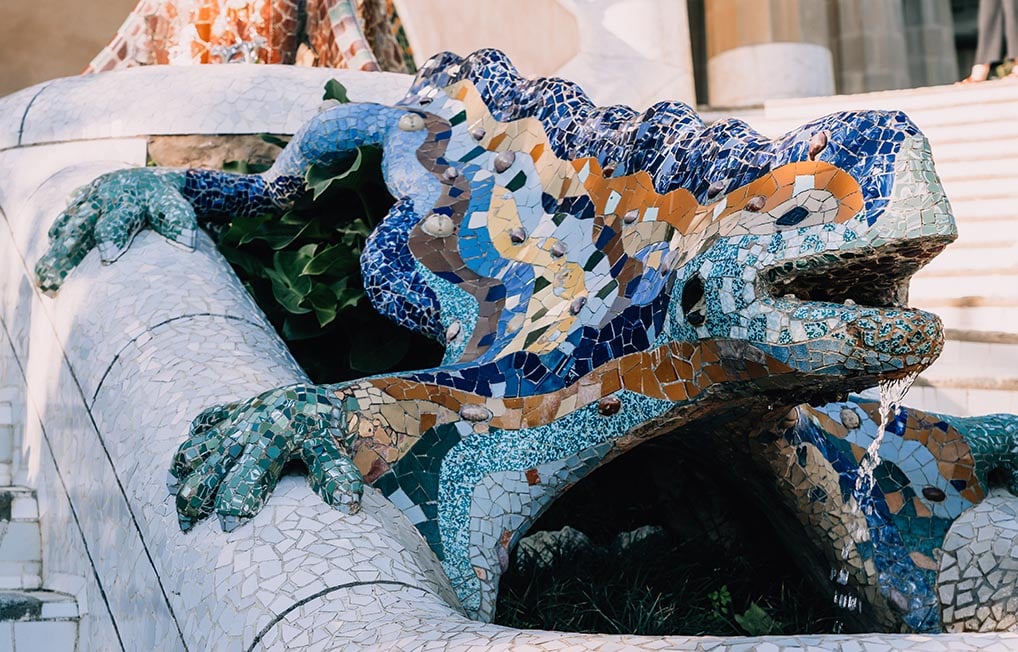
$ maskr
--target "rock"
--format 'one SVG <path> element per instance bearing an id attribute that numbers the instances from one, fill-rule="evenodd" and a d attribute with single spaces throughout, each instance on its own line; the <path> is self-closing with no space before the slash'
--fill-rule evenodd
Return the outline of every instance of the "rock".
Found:
<path id="1" fill-rule="evenodd" d="M 641 558 L 649 556 L 661 557 L 669 547 L 669 537 L 662 527 L 654 525 L 645 525 L 631 531 L 619 533 L 609 547 L 610 556 L 621 561 L 626 559 Z"/>
<path id="2" fill-rule="evenodd" d="M 566 565 L 571 568 L 586 564 L 597 563 L 603 555 L 603 549 L 593 544 L 588 536 L 575 528 L 567 526 L 557 531 L 540 531 L 521 539 L 516 552 L 515 572 L 523 574 L 555 572 L 560 574 Z"/>
<path id="3" fill-rule="evenodd" d="M 221 169 L 226 161 L 245 161 L 250 164 L 263 165 L 271 165 L 282 150 L 278 145 L 269 143 L 254 135 L 211 136 L 207 135 L 183 135 L 181 136 L 153 136 L 148 139 L 148 157 L 155 164 L 162 167 L 195 167 Z"/>

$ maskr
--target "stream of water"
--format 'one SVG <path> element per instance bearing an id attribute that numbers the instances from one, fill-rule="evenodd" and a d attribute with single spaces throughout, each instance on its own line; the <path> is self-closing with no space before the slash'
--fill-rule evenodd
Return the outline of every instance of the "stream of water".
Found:
<path id="1" fill-rule="evenodd" d="M 875 437 L 868 447 L 866 453 L 860 463 L 854 494 L 856 498 L 856 506 L 871 491 L 874 471 L 881 461 L 879 450 L 883 440 L 887 426 L 891 418 L 899 412 L 903 398 L 918 376 L 918 372 L 914 372 L 895 380 L 883 380 L 879 382 L 880 410 L 880 420 Z"/>
<path id="2" fill-rule="evenodd" d="M 868 447 L 860 463 L 853 493 L 854 503 L 852 507 L 853 513 L 858 513 L 860 505 L 868 516 L 872 509 L 872 502 L 869 498 L 874 483 L 874 473 L 881 460 L 879 452 L 887 427 L 892 417 L 897 415 L 905 395 L 919 373 L 911 373 L 897 380 L 884 380 L 879 383 L 880 409 L 880 420 L 874 439 Z M 850 574 L 848 568 L 832 568 L 831 578 L 835 585 L 833 599 L 836 607 L 849 611 L 861 611 L 862 605 L 855 593 L 847 586 Z M 868 532 L 864 523 L 858 523 L 859 531 L 852 533 L 852 537 L 856 542 L 868 539 Z M 841 555 L 844 560 L 848 559 L 851 548 L 849 543 L 845 542 Z M 837 624 L 839 630 L 842 624 L 839 620 Z"/>

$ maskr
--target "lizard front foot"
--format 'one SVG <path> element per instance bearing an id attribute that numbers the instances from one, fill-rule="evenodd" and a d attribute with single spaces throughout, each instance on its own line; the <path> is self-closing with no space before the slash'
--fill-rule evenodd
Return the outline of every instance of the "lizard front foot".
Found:
<path id="1" fill-rule="evenodd" d="M 175 495 L 180 528 L 187 532 L 198 520 L 216 512 L 225 531 L 233 530 L 258 512 L 277 483 L 288 461 L 299 459 L 307 465 L 310 486 L 329 504 L 351 514 L 359 510 L 364 480 L 343 447 L 342 406 L 330 389 L 309 385 L 296 385 L 271 390 L 249 400 L 211 407 L 200 414 L 192 423 L 190 436 L 179 448 L 173 459 L 168 487 Z"/>
<path id="2" fill-rule="evenodd" d="M 107 173 L 75 191 L 68 203 L 68 207 L 57 219 L 49 230 L 50 247 L 36 265 L 37 283 L 44 292 L 54 292 L 61 286 L 68 273 L 75 268 L 93 247 L 98 248 L 103 263 L 111 263 L 121 256 L 141 227 L 149 226 L 162 235 L 189 248 L 194 248 L 197 230 L 196 212 L 179 191 L 184 185 L 184 172 L 154 168 L 134 168 Z"/>

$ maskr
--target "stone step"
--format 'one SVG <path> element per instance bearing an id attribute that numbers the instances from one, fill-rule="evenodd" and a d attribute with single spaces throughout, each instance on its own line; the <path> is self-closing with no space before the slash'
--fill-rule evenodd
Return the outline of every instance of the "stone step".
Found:
<path id="1" fill-rule="evenodd" d="M 1018 124 L 1013 121 L 1006 121 L 986 124 L 980 123 L 972 123 L 964 125 L 920 125 L 925 135 L 931 142 L 935 156 L 939 156 L 938 148 L 947 148 L 946 155 L 960 154 L 967 149 L 978 155 L 982 152 L 997 153 L 1004 156 L 1008 153 L 1007 145 L 1018 139 Z"/>
<path id="2" fill-rule="evenodd" d="M 995 199 L 1010 200 L 1013 205 L 1018 198 L 1014 183 L 1003 176 L 993 176 L 995 177 L 974 179 L 968 178 L 961 179 L 941 178 L 944 190 L 952 204 L 957 201 L 965 201 L 979 199 Z"/>
<path id="3" fill-rule="evenodd" d="M 938 174 L 945 185 L 952 181 L 961 180 L 985 180 L 991 183 L 997 183 L 1008 184 L 1013 196 L 1018 197 L 1018 189 L 1014 185 L 1013 171 L 1018 165 L 1018 158 L 1014 156 L 980 159 L 974 157 L 943 161 L 935 155 L 936 169 Z"/>
<path id="4" fill-rule="evenodd" d="M 968 243 L 966 234 L 959 234 L 959 240 L 949 246 L 920 271 L 916 276 L 940 276 L 957 272 L 963 274 L 975 272 L 1018 271 L 1018 248 L 1013 239 L 1005 239 L 998 242 Z M 967 243 L 971 245 L 980 244 L 983 246 L 963 246 Z"/>
<path id="5" fill-rule="evenodd" d="M 987 378 L 995 379 L 992 387 L 1018 389 L 1018 335 L 1011 333 L 994 333 L 975 331 L 958 331 L 953 329 L 948 331 L 943 351 L 938 359 L 927 369 L 923 372 L 922 377 L 931 382 L 946 382 L 958 379 Z M 982 386 L 988 386 L 983 381 Z"/>
<path id="6" fill-rule="evenodd" d="M 954 249 L 1011 247 L 1018 242 L 1018 216 L 1008 219 L 978 219 L 967 217 L 960 217 L 956 212 L 955 217 L 959 235 L 958 239 L 946 249 L 945 253 Z"/>
<path id="7" fill-rule="evenodd" d="M 842 110 L 868 109 L 901 110 L 911 115 L 946 117 L 946 121 L 926 120 L 932 124 L 945 124 L 970 123 L 989 120 L 989 115 L 997 115 L 997 110 L 1018 103 L 1018 85 L 1011 80 L 990 82 L 977 88 L 950 85 L 836 96 L 767 100 L 764 105 L 764 113 L 768 119 L 797 120 L 804 122 L 816 116 Z"/>
<path id="8" fill-rule="evenodd" d="M 990 159 L 1001 159 L 1015 161 L 1018 150 L 1018 127 L 1009 127 L 1008 132 L 1004 134 L 997 134 L 992 130 L 982 128 L 976 129 L 970 128 L 942 129 L 928 133 L 924 131 L 931 144 L 931 148 L 938 172 L 943 173 L 942 166 L 945 162 L 972 160 L 979 161 Z M 1016 133 L 1009 133 L 1013 128 Z"/>
<path id="9" fill-rule="evenodd" d="M 0 591 L 0 652 L 33 652 L 37 651 L 56 652 L 74 652 L 77 648 L 79 610 L 75 599 L 69 595 L 45 590 L 15 591 Z"/>
<path id="10" fill-rule="evenodd" d="M 1018 303 L 1018 276 L 1011 273 L 993 273 L 943 276 L 931 271 L 923 270 L 911 280 L 909 295 L 910 301 L 914 306 L 948 298 L 973 302 L 990 299 L 994 303 L 1002 301 Z"/>
<path id="11" fill-rule="evenodd" d="M 41 539 L 37 501 L 34 490 L 22 487 L 2 487 L 0 491 L 0 590 L 21 589 L 38 589 L 41 585 Z"/>
<path id="12" fill-rule="evenodd" d="M 1018 388 L 998 387 L 994 385 L 996 379 L 957 379 L 928 381 L 921 376 L 909 391 L 904 401 L 905 405 L 930 412 L 960 416 L 973 416 L 997 413 L 1018 413 Z"/>
<path id="13" fill-rule="evenodd" d="M 947 329 L 986 332 L 1003 332 L 1014 333 L 1018 332 L 1018 301 L 1012 305 L 979 305 L 978 300 L 955 299 L 954 306 L 950 300 L 934 301 L 911 300 L 910 306 L 931 312 L 939 316 Z M 977 305 L 964 305 L 968 303 Z"/>
<path id="14" fill-rule="evenodd" d="M 1018 219 L 1018 199 L 1009 196 L 999 197 L 959 197 L 948 195 L 952 210 L 957 221 L 964 222 L 979 220 L 1001 221 L 1011 223 Z"/>

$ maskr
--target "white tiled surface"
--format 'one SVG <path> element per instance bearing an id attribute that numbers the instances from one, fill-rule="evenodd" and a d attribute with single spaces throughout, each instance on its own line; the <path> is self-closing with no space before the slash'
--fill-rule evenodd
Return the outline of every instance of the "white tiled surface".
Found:
<path id="1" fill-rule="evenodd" d="M 163 483 L 171 453 L 185 434 L 189 419 L 211 403 L 242 397 L 304 378 L 278 340 L 272 336 L 205 238 L 196 253 L 187 253 L 150 234 L 142 235 L 119 263 L 103 269 L 90 254 L 55 300 L 36 293 L 28 272 L 45 246 L 45 231 L 72 187 L 119 164 L 87 161 L 114 159 L 137 164 L 144 161 L 140 139 L 69 143 L 0 153 L 0 310 L 5 328 L 0 333 L 0 388 L 27 385 L 27 394 L 8 402 L 20 426 L 18 480 L 38 489 L 43 532 L 45 577 L 75 587 L 81 614 L 79 649 L 242 649 L 259 642 L 267 649 L 628 649 L 901 649 L 1018 649 L 1018 636 L 956 637 L 805 637 L 758 639 L 639 638 L 518 631 L 466 620 L 450 604 L 453 596 L 433 556 L 399 510 L 372 491 L 366 493 L 362 512 L 350 518 L 326 507 L 300 478 L 284 478 L 259 517 L 229 535 L 205 521 L 188 534 L 179 532 Z M 59 93 L 46 89 L 31 107 L 25 133 L 33 141 L 112 137 L 185 131 L 290 131 L 310 108 L 303 104 L 311 87 L 319 98 L 321 79 L 301 69 L 278 69 L 225 66 L 183 69 L 143 69 L 63 82 Z M 41 630 L 19 622 L 7 631 L 0 624 L 0 651 L 9 639 L 20 650 L 40 642 Z M 348 80 L 352 98 L 393 91 L 385 76 L 354 75 Z M 45 646 L 73 642 L 73 628 L 44 637 Z M 253 98 L 262 116 L 235 102 Z M 186 98 L 192 104 L 167 102 L 170 96 Z M 0 127 L 11 119 L 0 111 Z M 297 87 L 299 100 L 286 94 Z"/>
<path id="2" fill-rule="evenodd" d="M 392 103 L 402 97 L 411 80 L 409 76 L 390 73 L 363 75 L 352 71 L 290 66 L 232 64 L 227 66 L 136 68 L 95 75 L 67 78 L 46 82 L 25 116 L 21 145 L 66 141 L 157 134 L 294 132 L 316 112 L 322 101 L 324 82 L 333 77 L 346 85 L 350 99 Z M 0 147 L 8 147 L 19 142 L 3 135 L 14 129 L 14 120 L 0 104 Z M 11 96 L 10 115 L 16 114 L 27 101 L 22 98 L 31 88 Z"/>
<path id="3" fill-rule="evenodd" d="M 57 622 L 33 621 L 31 622 L 16 622 L 13 626 L 15 652 L 44 651 L 61 652 L 65 651 L 69 652 L 75 650 L 76 638 L 76 627 L 74 622 Z"/>
<path id="4" fill-rule="evenodd" d="M 43 83 L 14 93 L 0 99 L 0 149 L 4 149 L 18 145 L 20 132 L 23 118 L 33 99 L 47 84 Z"/>

